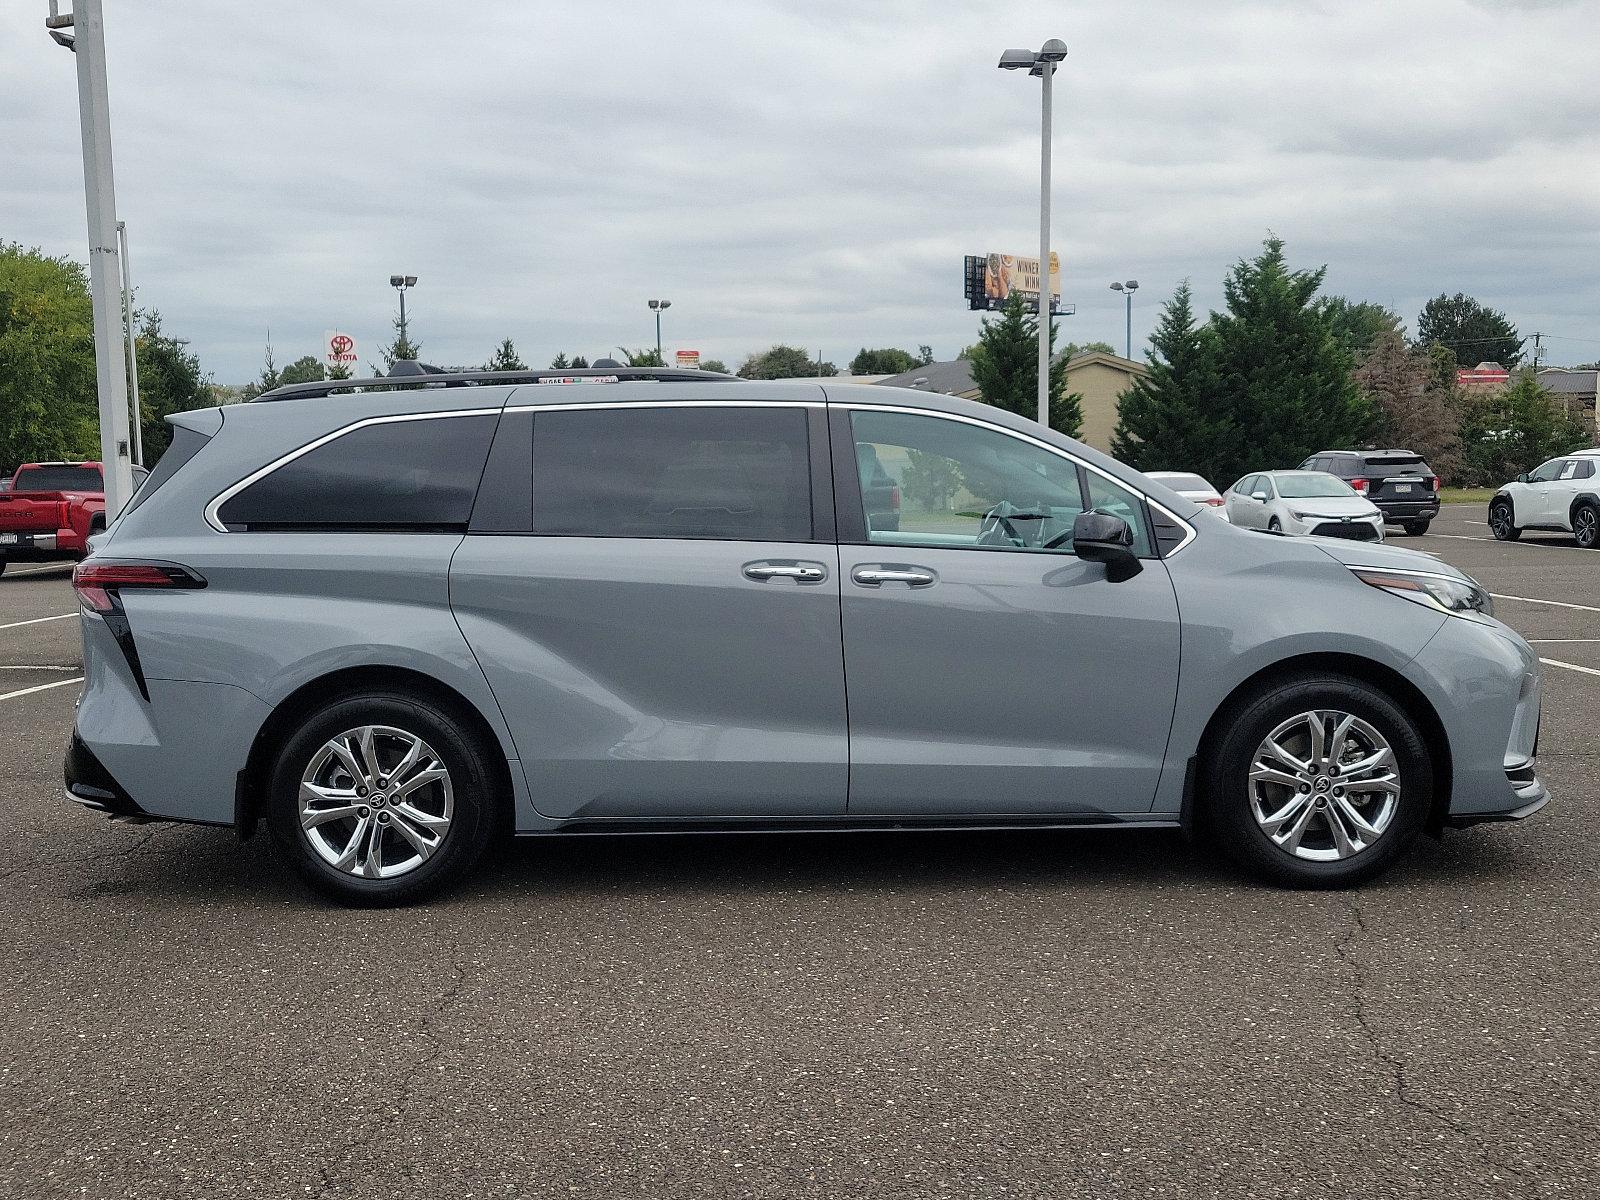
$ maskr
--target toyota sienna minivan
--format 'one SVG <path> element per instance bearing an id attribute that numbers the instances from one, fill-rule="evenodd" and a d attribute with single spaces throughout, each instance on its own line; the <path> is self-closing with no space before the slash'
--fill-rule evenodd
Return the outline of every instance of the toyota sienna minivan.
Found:
<path id="1" fill-rule="evenodd" d="M 1354 885 L 1391 865 L 1421 831 L 1529 816 L 1549 799 L 1534 770 L 1541 693 L 1536 657 L 1473 580 L 1428 556 L 1378 545 L 1240 531 L 1105 455 L 991 406 L 891 387 L 748 381 L 696 372 L 624 369 L 583 373 L 460 374 L 280 387 L 250 403 L 174 415 L 172 447 L 76 574 L 87 675 L 64 768 L 70 797 L 113 816 L 267 829 L 311 884 L 349 903 L 407 902 L 462 878 L 495 837 L 677 831 L 1172 827 L 1203 831 L 1262 879 L 1300 887 Z"/>

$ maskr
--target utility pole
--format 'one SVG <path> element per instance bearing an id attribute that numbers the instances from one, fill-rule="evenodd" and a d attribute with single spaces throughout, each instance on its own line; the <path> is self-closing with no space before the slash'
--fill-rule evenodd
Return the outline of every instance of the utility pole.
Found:
<path id="1" fill-rule="evenodd" d="M 1533 366 L 1536 373 L 1539 368 L 1539 364 L 1542 357 L 1542 332 L 1535 332 L 1533 335 L 1534 343 Z"/>
<path id="2" fill-rule="evenodd" d="M 119 220 L 117 225 L 122 273 L 122 304 L 127 343 L 127 359 L 131 398 L 132 461 L 135 465 L 144 466 L 144 455 L 142 441 L 142 410 L 140 398 L 134 317 L 132 298 L 131 262 L 128 251 L 126 222 Z"/>
<path id="3" fill-rule="evenodd" d="M 55 42 L 73 51 L 76 57 L 84 165 L 91 290 L 101 448 L 107 518 L 113 520 L 132 493 L 128 395 L 123 331 L 117 296 L 120 280 L 102 7 L 101 0 L 73 0 L 73 11 L 63 16 L 59 11 L 59 0 L 50 0 L 47 28 Z"/>

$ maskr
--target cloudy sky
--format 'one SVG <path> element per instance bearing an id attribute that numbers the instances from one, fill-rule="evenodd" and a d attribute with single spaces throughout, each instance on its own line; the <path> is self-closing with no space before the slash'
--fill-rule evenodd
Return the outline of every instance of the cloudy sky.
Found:
<path id="1" fill-rule="evenodd" d="M 961 256 L 991 250 L 1028 253 L 1037 240 L 1038 82 L 994 69 L 1000 50 L 1061 36 L 1071 49 L 1057 84 L 1055 226 L 1073 339 L 1122 342 L 1123 303 L 1108 282 L 1136 278 L 1135 355 L 1176 282 L 1191 277 L 1202 305 L 1219 304 L 1222 272 L 1276 230 L 1296 265 L 1329 265 L 1328 290 L 1393 306 L 1410 322 L 1428 295 L 1465 290 L 1550 337 L 1548 362 L 1600 359 L 1600 0 L 1081 1 L 1073 4 L 850 0 L 451 4 L 400 0 L 207 4 L 105 0 L 119 215 L 128 222 L 141 303 L 157 307 L 221 382 L 241 382 L 258 371 L 269 328 L 279 364 L 318 349 L 325 328 L 354 332 L 367 361 L 392 331 L 392 271 L 420 277 L 407 309 L 428 361 L 475 365 L 509 335 L 529 361 L 654 342 L 647 297 L 670 297 L 663 342 L 729 360 L 783 340 L 844 364 L 860 346 L 929 344 L 944 359 L 975 338 L 978 321 L 961 300 Z M 86 242 L 74 66 L 43 30 L 46 0 L 6 0 L 0 7 L 0 237 L 84 258 Z"/>

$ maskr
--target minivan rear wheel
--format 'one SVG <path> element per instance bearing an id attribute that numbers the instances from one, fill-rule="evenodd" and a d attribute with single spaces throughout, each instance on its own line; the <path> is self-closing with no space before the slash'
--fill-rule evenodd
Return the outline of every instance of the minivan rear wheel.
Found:
<path id="1" fill-rule="evenodd" d="M 285 741 L 272 768 L 267 819 L 277 843 L 303 877 L 318 890 L 345 903 L 376 906 L 413 902 L 456 882 L 477 863 L 493 831 L 495 771 L 481 736 L 452 712 L 428 699 L 386 691 L 347 695 L 310 714 Z"/>
<path id="2" fill-rule="evenodd" d="M 1405 852 L 1425 824 L 1432 798 L 1432 764 L 1417 724 L 1389 695 L 1363 681 L 1334 674 L 1283 679 L 1248 695 L 1222 731 L 1210 763 L 1207 816 L 1222 849 L 1248 870 L 1284 886 L 1311 888 L 1347 887 L 1377 876 Z"/>

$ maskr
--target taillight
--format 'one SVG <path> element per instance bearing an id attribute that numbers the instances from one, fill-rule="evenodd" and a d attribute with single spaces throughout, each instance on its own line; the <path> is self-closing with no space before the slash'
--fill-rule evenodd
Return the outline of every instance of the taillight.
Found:
<path id="1" fill-rule="evenodd" d="M 79 562 L 73 572 L 72 585 L 84 607 L 103 614 L 114 611 L 118 607 L 116 597 L 121 589 L 191 589 L 204 588 L 207 582 L 191 569 L 176 564 L 151 562 L 98 562 L 92 557 Z"/>
<path id="2" fill-rule="evenodd" d="M 1349 481 L 1351 486 L 1356 492 L 1364 494 L 1368 491 L 1369 481 L 1364 478 L 1355 478 Z"/>
<path id="3" fill-rule="evenodd" d="M 902 502 L 901 489 L 897 486 L 891 487 L 891 509 L 898 511 L 902 508 Z"/>
<path id="4" fill-rule="evenodd" d="M 1202 502 L 1207 505 L 1217 507 L 1225 506 L 1225 501 L 1221 496 L 1205 498 Z"/>
<path id="5" fill-rule="evenodd" d="M 65 501 L 57 501 L 58 506 L 57 529 L 63 529 L 69 527 L 71 522 L 70 517 L 71 507 L 69 502 Z"/>
<path id="6" fill-rule="evenodd" d="M 1440 489 L 1441 483 L 1440 478 L 1436 476 L 1431 476 L 1429 479 L 1430 489 L 1436 492 Z"/>

